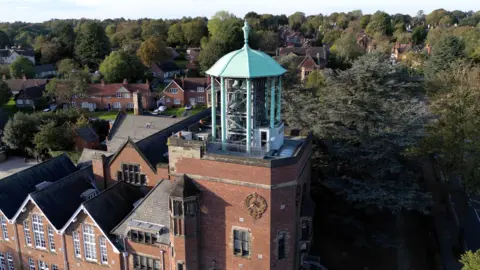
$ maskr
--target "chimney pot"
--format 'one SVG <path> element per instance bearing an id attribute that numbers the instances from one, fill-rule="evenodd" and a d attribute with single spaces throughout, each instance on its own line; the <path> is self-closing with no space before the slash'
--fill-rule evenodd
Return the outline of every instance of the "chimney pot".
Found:
<path id="1" fill-rule="evenodd" d="M 184 83 L 184 77 L 182 77 L 181 80 L 182 88 L 184 89 L 185 88 Z"/>
<path id="2" fill-rule="evenodd" d="M 102 78 L 101 81 L 101 86 L 105 86 L 104 80 Z"/>
<path id="3" fill-rule="evenodd" d="M 27 75 L 23 74 L 22 78 L 25 82 L 27 80 L 26 76 Z"/>
<path id="4" fill-rule="evenodd" d="M 123 84 L 125 85 L 129 83 L 128 82 L 126 78 L 123 80 Z"/>

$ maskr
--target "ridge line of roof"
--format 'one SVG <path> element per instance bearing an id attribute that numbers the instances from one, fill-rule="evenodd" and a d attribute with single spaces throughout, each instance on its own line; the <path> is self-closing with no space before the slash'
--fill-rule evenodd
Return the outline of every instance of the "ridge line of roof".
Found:
<path id="1" fill-rule="evenodd" d="M 84 173 L 85 170 L 90 168 L 93 165 L 88 165 L 62 178 L 54 182 L 50 185 L 42 189 L 31 192 L 29 195 L 33 195 L 41 193 L 43 191 L 48 190 L 48 189 L 57 185 L 65 180 L 69 179 L 74 176 L 81 173 Z"/>
<path id="2" fill-rule="evenodd" d="M 223 74 L 223 73 L 233 59 L 244 50 L 244 47 L 242 47 L 242 48 L 235 51 L 231 52 L 232 55 L 228 61 L 224 66 L 219 74 L 219 75 Z M 222 58 L 226 56 L 226 55 L 222 57 Z M 219 76 L 222 77 L 224 76 Z"/>

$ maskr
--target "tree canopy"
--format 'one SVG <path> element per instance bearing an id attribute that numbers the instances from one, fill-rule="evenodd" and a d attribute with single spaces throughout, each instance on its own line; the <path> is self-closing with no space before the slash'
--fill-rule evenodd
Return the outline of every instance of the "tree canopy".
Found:
<path id="1" fill-rule="evenodd" d="M 120 52 L 116 51 L 118 52 L 113 52 L 108 56 L 105 59 L 101 64 L 99 68 L 100 72 L 104 77 L 105 81 L 109 83 L 121 82 L 123 79 L 127 79 L 129 81 L 135 81 L 139 79 L 143 79 L 145 68 L 136 56 L 129 55 L 124 52 Z"/>
<path id="2" fill-rule="evenodd" d="M 35 72 L 33 63 L 28 59 L 26 57 L 20 56 L 22 57 L 17 57 L 15 61 L 10 65 L 10 71 L 11 77 L 16 78 L 22 78 L 24 75 L 28 78 L 32 78 L 35 76 Z"/>
<path id="3" fill-rule="evenodd" d="M 138 57 L 145 66 L 150 67 L 153 63 L 158 63 L 167 59 L 171 56 L 169 52 L 166 48 L 166 45 L 162 39 L 158 37 L 153 36 L 143 42 L 137 52 Z"/>
<path id="4" fill-rule="evenodd" d="M 1 107 L 8 103 L 8 102 L 12 96 L 11 90 L 6 82 L 2 80 L 0 80 L 0 107 Z"/>
<path id="5" fill-rule="evenodd" d="M 104 28 L 98 23 L 94 22 L 86 22 L 81 26 L 76 39 L 75 44 L 75 55 L 79 62 L 83 65 L 87 65 L 91 68 L 96 68 L 104 58 L 109 53 L 110 49 L 110 44 L 105 32 Z"/>

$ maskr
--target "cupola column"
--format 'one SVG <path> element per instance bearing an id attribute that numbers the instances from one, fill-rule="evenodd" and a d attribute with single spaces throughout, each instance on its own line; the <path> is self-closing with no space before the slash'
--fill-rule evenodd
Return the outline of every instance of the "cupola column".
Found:
<path id="1" fill-rule="evenodd" d="M 216 127 L 216 96 L 215 81 L 215 77 L 213 76 L 211 76 L 211 109 L 212 127 L 212 137 L 213 141 L 215 141 L 217 136 Z"/>
<path id="2" fill-rule="evenodd" d="M 226 113 L 226 105 L 227 107 L 226 100 L 226 99 L 225 78 L 221 77 L 221 90 L 220 88 L 221 94 L 221 132 L 222 148 L 225 148 L 225 144 L 227 140 L 227 132 Z"/>
<path id="3" fill-rule="evenodd" d="M 247 112 L 246 119 L 247 120 L 246 127 L 246 136 L 247 148 L 247 152 L 251 152 L 251 148 L 252 124 L 252 100 L 251 81 L 250 79 L 246 79 L 247 96 L 246 105 L 246 114 Z"/>
<path id="4" fill-rule="evenodd" d="M 281 99 L 282 91 L 282 78 L 280 75 L 278 78 L 278 85 L 277 90 L 278 94 L 277 103 L 277 122 L 280 123 L 281 123 L 282 119 L 281 118 L 281 113 L 282 97 Z"/>
<path id="5" fill-rule="evenodd" d="M 275 99 L 275 77 L 272 77 L 271 80 L 271 91 L 270 95 L 271 99 L 270 104 L 270 129 L 272 133 L 275 127 L 275 104 L 276 106 Z"/>

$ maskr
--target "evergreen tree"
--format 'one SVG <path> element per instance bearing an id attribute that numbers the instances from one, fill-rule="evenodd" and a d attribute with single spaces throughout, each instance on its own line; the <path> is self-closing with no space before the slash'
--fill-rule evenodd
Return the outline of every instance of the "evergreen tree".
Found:
<path id="1" fill-rule="evenodd" d="M 98 23 L 89 21 L 83 24 L 82 24 L 78 33 L 75 43 L 75 55 L 79 62 L 83 65 L 87 65 L 91 68 L 97 68 L 100 63 L 110 51 L 110 44 L 105 32 L 104 28 Z"/>

